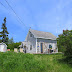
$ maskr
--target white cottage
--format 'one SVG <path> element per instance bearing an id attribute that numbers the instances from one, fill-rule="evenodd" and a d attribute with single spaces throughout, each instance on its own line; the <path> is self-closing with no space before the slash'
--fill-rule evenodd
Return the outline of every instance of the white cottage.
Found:
<path id="1" fill-rule="evenodd" d="M 7 45 L 4 43 L 0 43 L 0 52 L 6 52 L 7 50 Z"/>
<path id="2" fill-rule="evenodd" d="M 56 35 L 55 37 L 52 33 L 47 32 L 39 31 L 31 29 L 30 29 L 26 37 L 25 41 L 21 43 L 20 47 L 23 48 L 25 53 L 39 53 L 37 54 L 42 53 L 47 53 L 45 54 L 50 53 L 58 53 L 57 43 L 56 39 Z"/>

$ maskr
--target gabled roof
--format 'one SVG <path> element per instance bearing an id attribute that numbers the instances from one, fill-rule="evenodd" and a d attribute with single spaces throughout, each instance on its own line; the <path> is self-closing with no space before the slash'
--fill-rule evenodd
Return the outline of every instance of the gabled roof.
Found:
<path id="1" fill-rule="evenodd" d="M 47 39 L 56 40 L 56 35 L 55 37 L 52 33 L 48 32 L 39 31 L 31 29 L 29 31 L 33 34 L 35 38 L 40 38 Z"/>
<path id="2" fill-rule="evenodd" d="M 2 42 L 1 44 L 0 42 L 0 45 L 6 45 L 6 44 Z"/>

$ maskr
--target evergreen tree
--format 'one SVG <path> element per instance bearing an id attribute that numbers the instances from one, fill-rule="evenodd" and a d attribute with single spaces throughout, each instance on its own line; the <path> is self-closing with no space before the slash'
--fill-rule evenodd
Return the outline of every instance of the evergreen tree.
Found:
<path id="1" fill-rule="evenodd" d="M 1 38 L 2 36 L 1 35 L 1 31 L 0 34 L 0 44 L 2 42 Z"/>
<path id="2" fill-rule="evenodd" d="M 9 40 L 8 35 L 10 33 L 8 33 L 6 25 L 6 16 L 4 19 L 4 24 L 3 22 L 1 29 L 3 30 L 0 32 L 0 36 L 2 41 L 3 42 L 7 44 L 8 44 L 8 38 Z"/>

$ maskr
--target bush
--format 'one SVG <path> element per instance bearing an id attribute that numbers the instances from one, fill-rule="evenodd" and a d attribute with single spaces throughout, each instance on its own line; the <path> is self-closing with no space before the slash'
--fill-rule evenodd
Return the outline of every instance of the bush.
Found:
<path id="1" fill-rule="evenodd" d="M 59 35 L 59 37 L 57 39 L 57 45 L 60 51 L 63 50 L 62 52 L 64 52 L 65 59 L 67 62 L 72 64 L 72 29 L 71 31 L 67 30 L 66 30 L 62 33 L 64 34 Z"/>

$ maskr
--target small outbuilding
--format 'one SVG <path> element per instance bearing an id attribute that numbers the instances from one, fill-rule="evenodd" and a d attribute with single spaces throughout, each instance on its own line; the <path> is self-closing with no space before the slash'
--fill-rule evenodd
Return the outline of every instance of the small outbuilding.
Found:
<path id="1" fill-rule="evenodd" d="M 1 44 L 0 42 L 0 52 L 6 52 L 7 50 L 7 45 L 6 44 L 2 42 Z"/>
<path id="2" fill-rule="evenodd" d="M 18 49 L 16 48 L 14 48 L 14 52 L 17 52 L 18 54 Z"/>

